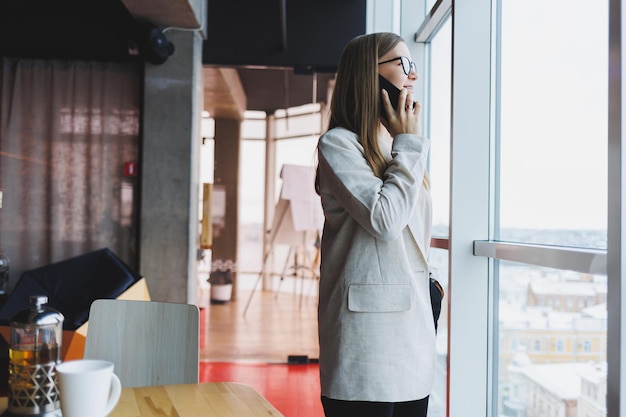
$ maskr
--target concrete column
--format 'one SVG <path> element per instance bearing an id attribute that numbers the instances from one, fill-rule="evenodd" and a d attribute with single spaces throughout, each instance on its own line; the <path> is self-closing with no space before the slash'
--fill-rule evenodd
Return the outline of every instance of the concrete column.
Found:
<path id="1" fill-rule="evenodd" d="M 239 167 L 241 143 L 241 120 L 226 118 L 215 118 L 215 134 L 214 189 L 222 189 L 225 193 L 225 216 L 223 228 L 214 228 L 213 234 L 212 261 L 220 260 L 225 261 L 230 260 L 238 264 L 237 257 L 239 192 Z M 234 285 L 231 300 L 237 300 L 237 272 L 233 274 Z"/>
<path id="2" fill-rule="evenodd" d="M 195 31 L 169 30 L 165 35 L 175 46 L 175 53 L 162 65 L 145 64 L 144 109 L 142 125 L 141 202 L 139 272 L 145 276 L 152 299 L 158 301 L 197 303 L 197 255 L 199 236 L 199 160 L 201 140 L 200 125 L 203 102 L 202 57 L 202 37 Z"/>

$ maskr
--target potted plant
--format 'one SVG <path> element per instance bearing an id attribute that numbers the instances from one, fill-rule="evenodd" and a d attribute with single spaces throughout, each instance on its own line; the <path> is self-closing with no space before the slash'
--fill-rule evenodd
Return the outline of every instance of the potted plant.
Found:
<path id="1" fill-rule="evenodd" d="M 210 283 L 210 300 L 212 304 L 223 304 L 229 302 L 231 299 L 232 293 L 233 279 L 234 263 L 231 261 L 226 261 L 216 260 L 212 265 L 211 272 L 207 281 Z"/>

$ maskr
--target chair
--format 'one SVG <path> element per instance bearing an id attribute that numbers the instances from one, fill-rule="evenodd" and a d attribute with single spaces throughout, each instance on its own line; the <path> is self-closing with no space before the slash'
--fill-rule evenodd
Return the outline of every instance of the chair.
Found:
<path id="1" fill-rule="evenodd" d="M 171 384 L 197 383 L 199 379 L 199 307 L 189 304 L 146 301 L 100 299 L 93 302 L 91 307 L 84 354 L 84 359 L 101 359 L 113 362 L 116 375 L 118 375 L 124 388 L 131 387 Z"/>
<path id="2" fill-rule="evenodd" d="M 89 315 L 89 309 L 94 300 L 105 298 L 117 298 L 135 284 L 142 279 L 142 275 L 133 270 L 113 252 L 108 247 L 87 253 L 24 272 L 4 305 L 0 309 L 0 325 L 8 326 L 13 316 L 23 310 L 29 308 L 29 297 L 33 295 L 44 295 L 48 297 L 47 306 L 58 310 L 64 315 L 63 330 L 76 330 L 86 322 Z"/>

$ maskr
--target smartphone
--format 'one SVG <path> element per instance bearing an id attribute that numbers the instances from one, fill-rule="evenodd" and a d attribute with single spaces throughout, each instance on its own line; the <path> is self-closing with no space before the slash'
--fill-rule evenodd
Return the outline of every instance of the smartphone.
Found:
<path id="1" fill-rule="evenodd" d="M 383 76 L 379 74 L 379 89 L 385 89 L 388 93 L 391 103 L 394 109 L 397 109 L 397 106 L 400 93 L 401 90 L 399 89 L 393 84 Z M 381 96 L 380 110 L 381 116 L 386 119 L 387 117 L 384 105 Z"/>

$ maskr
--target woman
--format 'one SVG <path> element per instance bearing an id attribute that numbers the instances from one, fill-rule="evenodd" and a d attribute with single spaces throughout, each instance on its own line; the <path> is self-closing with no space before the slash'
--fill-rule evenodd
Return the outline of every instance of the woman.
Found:
<path id="1" fill-rule="evenodd" d="M 428 252 L 431 234 L 431 204 L 426 171 L 429 140 L 419 135 L 419 103 L 414 103 L 413 86 L 418 77 L 407 46 L 400 37 L 392 33 L 377 33 L 357 37 L 347 44 L 340 59 L 332 101 L 329 130 L 319 138 L 316 188 L 321 197 L 325 218 L 321 247 L 321 269 L 318 317 L 322 403 L 327 417 L 342 416 L 425 416 L 435 373 L 435 330 L 430 302 Z M 379 73 L 401 90 L 395 111 L 386 91 L 379 90 Z M 382 104 L 385 117 L 380 117 Z"/>

